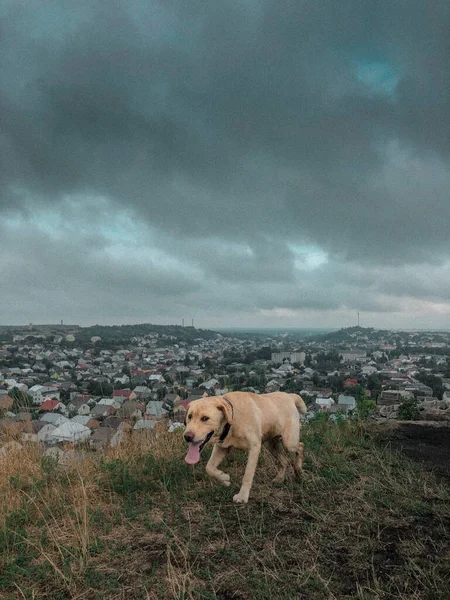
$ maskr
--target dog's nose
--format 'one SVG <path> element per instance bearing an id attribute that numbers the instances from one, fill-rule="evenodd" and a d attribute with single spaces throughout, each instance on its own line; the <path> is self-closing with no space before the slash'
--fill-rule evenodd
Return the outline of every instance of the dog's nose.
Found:
<path id="1" fill-rule="evenodd" d="M 194 440 L 194 435 L 190 434 L 191 433 L 186 433 L 184 436 L 185 441 L 188 442 L 192 442 L 193 438 Z"/>

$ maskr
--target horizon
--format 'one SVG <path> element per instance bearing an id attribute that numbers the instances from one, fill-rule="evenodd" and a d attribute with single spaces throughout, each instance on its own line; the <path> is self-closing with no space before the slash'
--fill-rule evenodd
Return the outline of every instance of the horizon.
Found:
<path id="1" fill-rule="evenodd" d="M 357 325 L 358 324 L 341 327 L 290 326 L 286 326 L 282 327 L 274 326 L 269 327 L 265 326 L 234 326 L 230 325 L 214 327 L 203 326 L 199 327 L 194 324 L 194 329 L 205 330 L 210 330 L 220 332 L 244 332 L 253 333 L 286 332 L 303 332 L 307 331 L 329 333 L 347 329 L 358 328 L 362 329 L 385 330 L 395 332 L 421 332 L 446 333 L 450 332 L 450 328 L 428 328 L 424 327 L 404 328 L 391 328 Z M 103 327 L 137 326 L 142 325 L 149 325 L 188 328 L 193 325 L 173 322 L 160 323 L 150 322 L 118 323 L 113 323 L 101 324 L 97 323 L 86 325 L 82 325 L 75 323 L 35 323 L 31 324 L 34 327 L 59 327 L 68 328 L 72 327 L 89 328 L 98 326 Z M 15 328 L 28 329 L 30 324 L 0 324 L 0 328 L 7 328 L 11 329 Z"/>

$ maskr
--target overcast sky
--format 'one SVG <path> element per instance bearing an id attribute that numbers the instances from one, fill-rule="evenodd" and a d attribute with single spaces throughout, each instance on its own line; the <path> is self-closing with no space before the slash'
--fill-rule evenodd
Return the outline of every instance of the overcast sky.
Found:
<path id="1" fill-rule="evenodd" d="M 450 4 L 443 0 L 278 0 L 268 1 L 246 0 L 0 0 L 0 102 L 2 125 L 0 136 L 0 324 L 59 322 L 86 324 L 190 322 L 193 317 L 197 326 L 338 327 L 356 324 L 358 310 L 362 325 L 397 328 L 450 328 Z"/>

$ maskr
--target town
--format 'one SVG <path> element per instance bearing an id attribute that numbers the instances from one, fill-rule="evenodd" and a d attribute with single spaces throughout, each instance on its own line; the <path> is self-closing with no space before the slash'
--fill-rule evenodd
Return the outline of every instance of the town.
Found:
<path id="1" fill-rule="evenodd" d="M 347 418 L 352 415 L 387 420 L 393 419 L 439 421 L 450 421 L 450 333 L 423 331 L 404 332 L 355 327 L 303 337 L 298 333 L 229 333 L 175 326 L 140 325 L 86 328 L 62 325 L 55 325 L 0 328 L 0 435 L 4 437 L 1 451 L 6 452 L 7 444 L 16 444 L 22 440 L 42 443 L 52 452 L 51 448 L 77 444 L 96 450 L 119 443 L 124 435 L 154 434 L 160 426 L 171 431 L 182 426 L 187 407 L 191 401 L 206 395 L 219 395 L 230 391 L 245 390 L 261 393 L 284 391 L 300 394 L 308 405 L 307 420 L 317 412 L 330 413 L 330 419 Z"/>

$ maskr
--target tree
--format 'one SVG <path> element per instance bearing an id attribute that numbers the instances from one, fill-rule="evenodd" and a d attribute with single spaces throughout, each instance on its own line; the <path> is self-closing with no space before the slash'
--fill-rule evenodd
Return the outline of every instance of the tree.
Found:
<path id="1" fill-rule="evenodd" d="M 445 390 L 444 389 L 441 378 L 431 374 L 424 372 L 422 372 L 417 375 L 417 380 L 431 388 L 433 391 L 433 395 L 437 397 L 438 399 L 442 399 L 443 394 Z"/>
<path id="2" fill-rule="evenodd" d="M 270 347 L 266 346 L 265 346 L 256 351 L 256 356 L 258 359 L 265 360 L 271 360 L 271 356 L 272 352 Z"/>
<path id="3" fill-rule="evenodd" d="M 376 403 L 372 400 L 366 397 L 364 389 L 360 386 L 355 386 L 352 391 L 353 395 L 355 396 L 356 402 L 356 411 L 360 419 L 366 419 L 372 414 L 376 407 Z"/>
<path id="4" fill-rule="evenodd" d="M 113 392 L 113 386 L 107 382 L 89 381 L 87 388 L 89 394 L 96 396 L 111 396 Z"/>
<path id="5" fill-rule="evenodd" d="M 413 398 L 408 398 L 402 401 L 402 402 L 399 406 L 397 414 L 399 419 L 406 420 L 418 420 L 420 416 L 420 411 L 418 407 L 418 402 L 417 398 L 411 397 Z"/>

